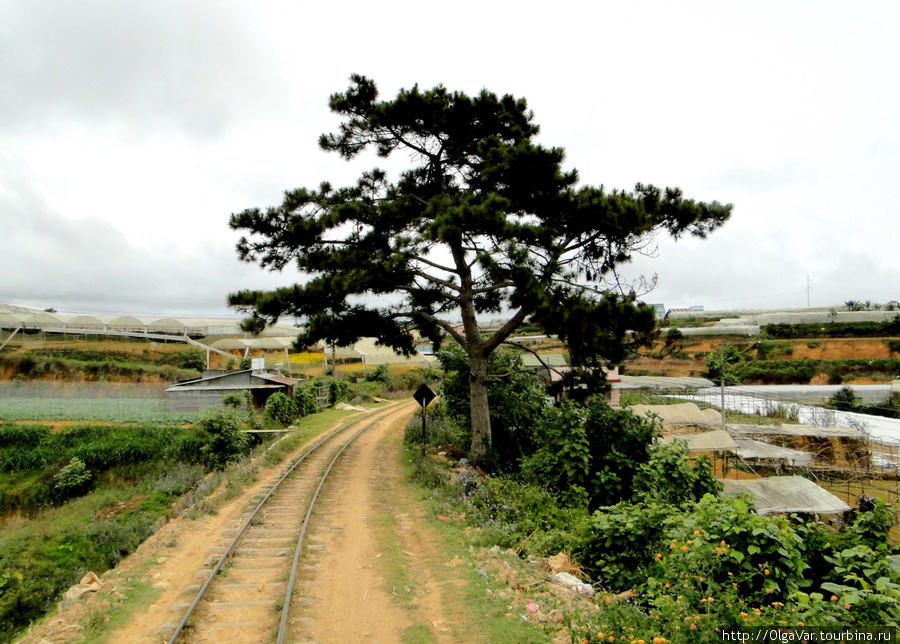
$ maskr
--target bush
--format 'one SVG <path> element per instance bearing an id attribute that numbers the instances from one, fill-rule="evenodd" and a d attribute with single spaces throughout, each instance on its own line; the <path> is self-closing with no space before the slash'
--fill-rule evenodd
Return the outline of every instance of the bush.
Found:
<path id="1" fill-rule="evenodd" d="M 62 500 L 81 495 L 88 489 L 92 477 L 91 473 L 87 468 L 84 462 L 77 457 L 73 457 L 53 478 L 53 489 L 58 499 Z"/>
<path id="2" fill-rule="evenodd" d="M 857 409 L 857 400 L 852 387 L 846 386 L 836 392 L 828 401 L 829 406 L 840 411 L 853 411 Z"/>
<path id="3" fill-rule="evenodd" d="M 333 405 L 347 399 L 350 390 L 349 383 L 343 380 L 331 379 L 328 384 L 329 390 L 329 396 L 330 404 Z"/>
<path id="4" fill-rule="evenodd" d="M 202 460 L 209 469 L 222 471 L 229 462 L 237 460 L 246 452 L 249 445 L 249 439 L 236 415 L 232 413 L 220 410 L 209 411 L 202 416 L 198 423 L 205 435 L 201 437 L 204 443 L 201 449 Z"/>
<path id="5" fill-rule="evenodd" d="M 233 410 L 235 410 L 242 405 L 244 401 L 244 397 L 239 393 L 235 392 L 231 392 L 226 394 L 222 397 L 222 402 L 224 406 L 229 407 Z"/>
<path id="6" fill-rule="evenodd" d="M 294 400 L 281 392 L 275 392 L 266 400 L 265 407 L 265 416 L 281 424 L 286 426 L 292 423 L 298 416 L 298 411 Z"/>
<path id="7" fill-rule="evenodd" d="M 690 463 L 688 446 L 685 441 L 677 440 L 668 445 L 657 442 L 649 447 L 649 460 L 639 465 L 634 478 L 634 499 L 650 500 L 678 507 L 699 501 L 707 494 L 718 495 L 722 490 L 722 484 L 714 475 L 712 462 L 705 454 L 698 459 L 695 466 Z"/>
<path id="8" fill-rule="evenodd" d="M 631 497 L 633 480 L 640 466 L 651 459 L 648 450 L 655 432 L 654 424 L 625 410 L 614 409 L 601 397 L 594 397 L 583 408 L 567 402 L 549 412 L 549 420 L 539 428 L 539 447 L 533 455 L 523 461 L 523 471 L 528 478 L 558 492 L 563 500 L 570 504 L 585 504 L 593 508 L 610 505 Z"/>
<path id="9" fill-rule="evenodd" d="M 310 382 L 295 385 L 294 393 L 294 399 L 297 415 L 301 417 L 307 416 L 316 413 L 318 409 L 315 383 Z"/>
<path id="10" fill-rule="evenodd" d="M 470 435 L 457 424 L 455 420 L 446 413 L 446 407 L 440 402 L 434 402 L 426 409 L 426 444 L 437 447 L 444 447 L 451 446 L 463 452 L 469 448 Z M 404 443 L 410 446 L 422 444 L 422 421 L 420 408 L 413 416 L 406 427 L 404 437 Z"/>
<path id="11" fill-rule="evenodd" d="M 395 386 L 395 379 L 389 370 L 387 364 L 380 364 L 374 370 L 366 372 L 365 377 L 366 381 L 371 382 L 380 382 L 386 391 L 392 391 Z"/>

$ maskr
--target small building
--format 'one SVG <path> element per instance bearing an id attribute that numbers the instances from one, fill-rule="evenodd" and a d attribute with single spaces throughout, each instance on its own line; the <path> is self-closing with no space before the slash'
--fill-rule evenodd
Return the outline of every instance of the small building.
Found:
<path id="1" fill-rule="evenodd" d="M 293 397 L 294 388 L 301 380 L 270 373 L 262 369 L 221 372 L 205 372 L 201 378 L 178 383 L 167 388 L 166 392 L 176 407 L 179 407 L 178 402 L 183 402 L 185 408 L 212 407 L 218 405 L 225 394 L 250 390 L 254 406 L 263 407 L 269 396 L 277 391 Z"/>

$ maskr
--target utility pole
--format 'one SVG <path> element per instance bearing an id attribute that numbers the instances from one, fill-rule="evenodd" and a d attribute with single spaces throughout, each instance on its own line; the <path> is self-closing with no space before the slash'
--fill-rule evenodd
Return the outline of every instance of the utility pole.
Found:
<path id="1" fill-rule="evenodd" d="M 809 275 L 807 275 L 807 308 L 811 307 L 810 306 L 810 293 L 811 287 Z"/>

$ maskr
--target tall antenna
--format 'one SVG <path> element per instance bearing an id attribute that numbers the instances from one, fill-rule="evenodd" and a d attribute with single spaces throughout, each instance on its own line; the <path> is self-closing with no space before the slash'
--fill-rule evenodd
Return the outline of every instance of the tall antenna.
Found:
<path id="1" fill-rule="evenodd" d="M 810 306 L 810 295 L 811 285 L 809 275 L 807 275 L 807 308 L 811 307 Z"/>

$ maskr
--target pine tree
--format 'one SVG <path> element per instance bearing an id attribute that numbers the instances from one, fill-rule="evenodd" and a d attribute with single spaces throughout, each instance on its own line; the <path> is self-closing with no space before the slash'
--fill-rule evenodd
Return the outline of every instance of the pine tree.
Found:
<path id="1" fill-rule="evenodd" d="M 365 335 L 408 355 L 414 351 L 414 331 L 438 343 L 444 334 L 462 346 L 470 360 L 472 435 L 471 457 L 477 461 L 490 448 L 491 438 L 487 392 L 489 355 L 528 320 L 567 341 L 574 364 L 585 366 L 623 359 L 627 345 L 643 341 L 654 328 L 653 310 L 616 291 L 616 267 L 641 251 L 657 232 L 704 237 L 729 219 L 732 206 L 686 200 L 679 189 L 639 184 L 630 192 L 579 185 L 576 170 L 562 170 L 563 150 L 535 144 L 538 128 L 524 100 L 483 91 L 473 97 L 443 88 L 401 90 L 394 100 L 379 101 L 375 82 L 355 74 L 347 91 L 330 96 L 330 109 L 345 118 L 336 133 L 320 136 L 320 147 L 349 159 L 372 147 L 381 158 L 399 154 L 412 162 L 394 181 L 380 168 L 364 172 L 355 185 L 338 189 L 325 182 L 316 189 L 300 188 L 286 192 L 282 205 L 263 210 L 252 208 L 231 216 L 230 227 L 246 232 L 237 245 L 240 258 L 277 271 L 293 262 L 309 281 L 269 292 L 243 291 L 230 295 L 230 304 L 252 314 L 246 327 L 257 330 L 285 315 L 306 317 L 299 345 L 322 340 L 344 346 Z M 502 315 L 505 323 L 489 333 L 479 326 L 479 320 Z"/>

